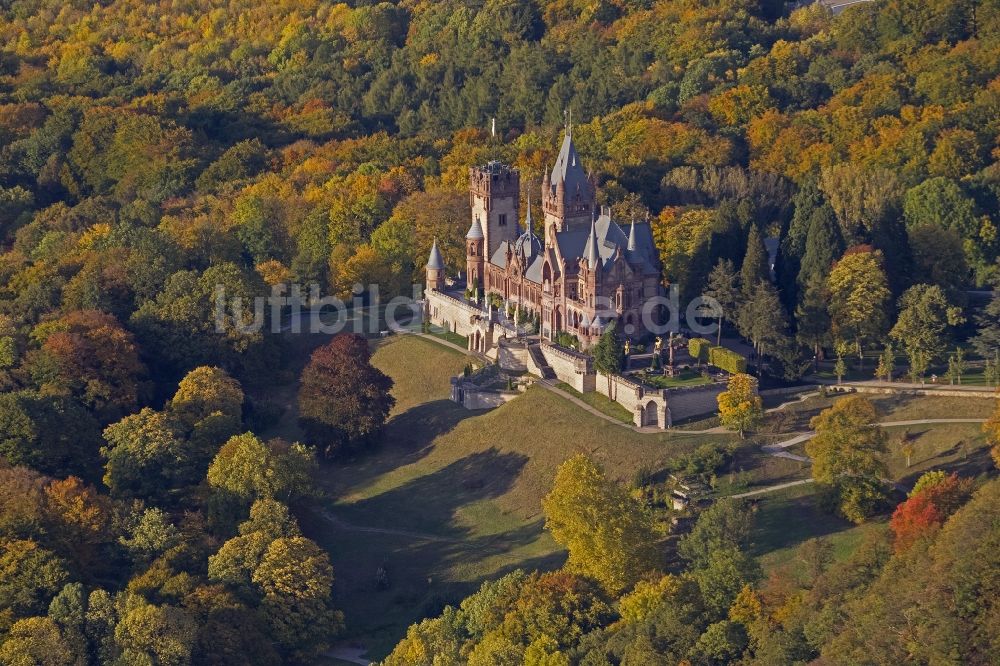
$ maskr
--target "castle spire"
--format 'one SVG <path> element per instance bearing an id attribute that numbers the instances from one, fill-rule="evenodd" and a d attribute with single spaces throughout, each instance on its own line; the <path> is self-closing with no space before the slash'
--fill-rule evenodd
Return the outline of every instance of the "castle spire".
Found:
<path id="1" fill-rule="evenodd" d="M 435 236 L 426 268 L 434 270 L 444 270 L 444 265 L 441 253 L 440 252 L 438 246 L 437 238 Z"/>
<path id="2" fill-rule="evenodd" d="M 596 270 L 600 267 L 596 231 L 596 223 L 592 214 L 592 220 L 590 232 L 584 254 L 590 270 Z"/>
<path id="3" fill-rule="evenodd" d="M 633 252 L 637 250 L 636 234 L 635 227 L 635 220 L 633 215 L 631 222 L 628 239 L 627 250 Z"/>
<path id="4" fill-rule="evenodd" d="M 528 236 L 533 236 L 533 227 L 531 211 L 531 204 L 530 197 L 527 203 L 526 226 L 527 227 L 526 232 L 530 235 Z"/>

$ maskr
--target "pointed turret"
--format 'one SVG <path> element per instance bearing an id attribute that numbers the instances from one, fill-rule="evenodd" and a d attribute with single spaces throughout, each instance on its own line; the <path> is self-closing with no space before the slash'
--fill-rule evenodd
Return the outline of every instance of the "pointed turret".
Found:
<path id="1" fill-rule="evenodd" d="M 435 237 L 426 267 L 426 289 L 442 291 L 445 286 L 445 268 L 442 256 L 438 247 L 437 240 Z"/>
<path id="2" fill-rule="evenodd" d="M 466 236 L 466 240 L 479 240 L 484 239 L 484 234 L 478 215 L 473 220 L 472 224 Z"/>
<path id="3" fill-rule="evenodd" d="M 444 270 L 444 265 L 442 257 L 438 247 L 437 239 L 435 237 L 431 250 L 426 268 L 440 270 Z"/>
<path id="4" fill-rule="evenodd" d="M 466 236 L 467 280 L 467 285 L 470 289 L 482 287 L 486 256 L 485 236 L 478 216 L 474 216 L 472 224 Z"/>
<path id="5" fill-rule="evenodd" d="M 631 221 L 628 238 L 627 250 L 634 253 L 637 249 L 636 233 L 635 226 L 635 221 L 634 216 Z"/>
<path id="6" fill-rule="evenodd" d="M 566 132 L 562 145 L 549 179 L 550 187 L 562 184 L 567 192 L 575 192 L 581 187 L 590 184 L 585 171 L 581 164 L 573 141 L 571 132 Z"/>
<path id="7" fill-rule="evenodd" d="M 533 236 L 533 227 L 531 211 L 531 203 L 529 199 L 527 206 L 526 225 L 526 232 L 529 236 Z"/>
<path id="8" fill-rule="evenodd" d="M 596 232 L 596 223 L 592 215 L 591 227 L 590 232 L 584 252 L 584 256 L 591 270 L 598 270 L 600 266 L 600 261 L 598 249 L 598 244 Z"/>

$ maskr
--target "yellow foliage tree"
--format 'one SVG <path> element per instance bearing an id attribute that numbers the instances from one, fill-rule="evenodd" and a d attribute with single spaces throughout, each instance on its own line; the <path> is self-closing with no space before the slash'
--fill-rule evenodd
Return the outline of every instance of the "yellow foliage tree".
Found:
<path id="1" fill-rule="evenodd" d="M 853 341 L 860 360 L 862 356 L 863 347 L 866 343 L 877 340 L 885 331 L 888 325 L 886 314 L 891 296 L 886 275 L 882 267 L 882 253 L 878 251 L 858 251 L 849 253 L 836 263 L 828 278 L 828 287 L 830 295 L 830 312 L 834 337 L 839 340 Z"/>
<path id="2" fill-rule="evenodd" d="M 759 426 L 763 418 L 762 400 L 757 393 L 757 382 L 752 376 L 745 374 L 734 374 L 730 378 L 727 386 L 727 390 L 719 394 L 717 399 L 719 408 L 720 420 L 723 426 L 730 430 L 737 431 L 742 439 L 746 431 L 751 430 Z"/>
<path id="3" fill-rule="evenodd" d="M 709 209 L 694 208 L 685 210 L 667 206 L 653 222 L 652 229 L 653 237 L 663 264 L 663 276 L 671 282 L 682 282 L 687 278 L 692 258 L 701 246 L 708 242 L 715 213 Z"/>
<path id="4" fill-rule="evenodd" d="M 856 524 L 867 519 L 887 495 L 884 480 L 889 473 L 883 459 L 887 449 L 887 434 L 875 424 L 877 412 L 871 401 L 859 395 L 841 399 L 812 419 L 811 424 L 818 434 L 806 443 L 806 452 L 812 460 L 812 474 L 818 484 L 833 492 L 841 513 Z"/>
<path id="5" fill-rule="evenodd" d="M 708 107 L 711 114 L 719 121 L 730 126 L 740 125 L 748 122 L 753 118 L 760 115 L 774 105 L 774 101 L 771 97 L 766 86 L 756 85 L 740 85 L 729 89 L 712 98 L 709 102 Z"/>
<path id="6" fill-rule="evenodd" d="M 543 500 L 546 526 L 557 542 L 566 547 L 569 553 L 566 569 L 595 579 L 610 593 L 616 595 L 629 588 L 646 573 L 658 568 L 656 545 L 658 538 L 650 513 L 629 495 L 623 487 L 607 478 L 599 466 L 581 453 L 565 462 L 558 469 L 552 490 Z"/>

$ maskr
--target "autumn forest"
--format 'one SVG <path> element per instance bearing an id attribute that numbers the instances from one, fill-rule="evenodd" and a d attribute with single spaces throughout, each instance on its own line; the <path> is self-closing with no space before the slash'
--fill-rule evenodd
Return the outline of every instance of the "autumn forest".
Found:
<path id="1" fill-rule="evenodd" d="M 414 402 L 393 372 L 373 361 L 381 341 L 348 334 L 323 343 L 216 324 L 214 293 L 251 299 L 293 282 L 347 299 L 354 284 L 378 284 L 385 295 L 411 294 L 436 239 L 449 273 L 465 270 L 469 167 L 498 158 L 521 171 L 521 214 L 534 205 L 567 126 L 597 188 L 597 202 L 619 220 L 650 220 L 664 285 L 685 300 L 706 293 L 721 302 L 723 332 L 751 350 L 746 406 L 757 389 L 860 380 L 1000 385 L 1000 180 L 1000 0 L 872 0 L 833 14 L 823 3 L 770 0 L 300 0 L 1 0 L 0 5 L 0 665 L 9 666 L 321 664 L 354 621 L 335 595 L 339 566 L 315 528 L 332 490 L 323 478 L 389 449 L 384 426 Z M 743 498 L 715 501 L 672 536 L 643 487 L 586 455 L 562 456 L 547 471 L 533 506 L 564 562 L 535 569 L 511 566 L 438 603 L 410 609 L 384 656 L 386 664 L 769 664 L 996 663 L 1000 650 L 1000 482 L 991 463 L 971 476 L 936 469 L 894 486 L 884 457 L 893 445 L 874 403 L 855 396 L 828 403 L 800 428 L 817 435 L 806 447 L 821 509 L 846 525 L 877 525 L 840 553 L 823 540 L 803 540 L 794 573 L 765 571 L 754 554 L 756 504 Z M 682 447 L 649 476 L 690 467 L 704 482 L 738 474 L 743 435 L 765 430 L 764 403 L 731 445 Z M 1000 466 L 1000 419 L 993 417 L 980 436 Z"/>

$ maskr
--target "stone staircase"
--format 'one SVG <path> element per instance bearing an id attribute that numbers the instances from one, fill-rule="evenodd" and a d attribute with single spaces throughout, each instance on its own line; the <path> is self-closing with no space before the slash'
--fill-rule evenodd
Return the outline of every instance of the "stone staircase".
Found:
<path id="1" fill-rule="evenodd" d="M 545 359 L 538 344 L 530 344 L 528 349 L 532 362 L 537 368 L 540 375 L 543 379 L 552 380 L 556 379 L 555 373 Z"/>

